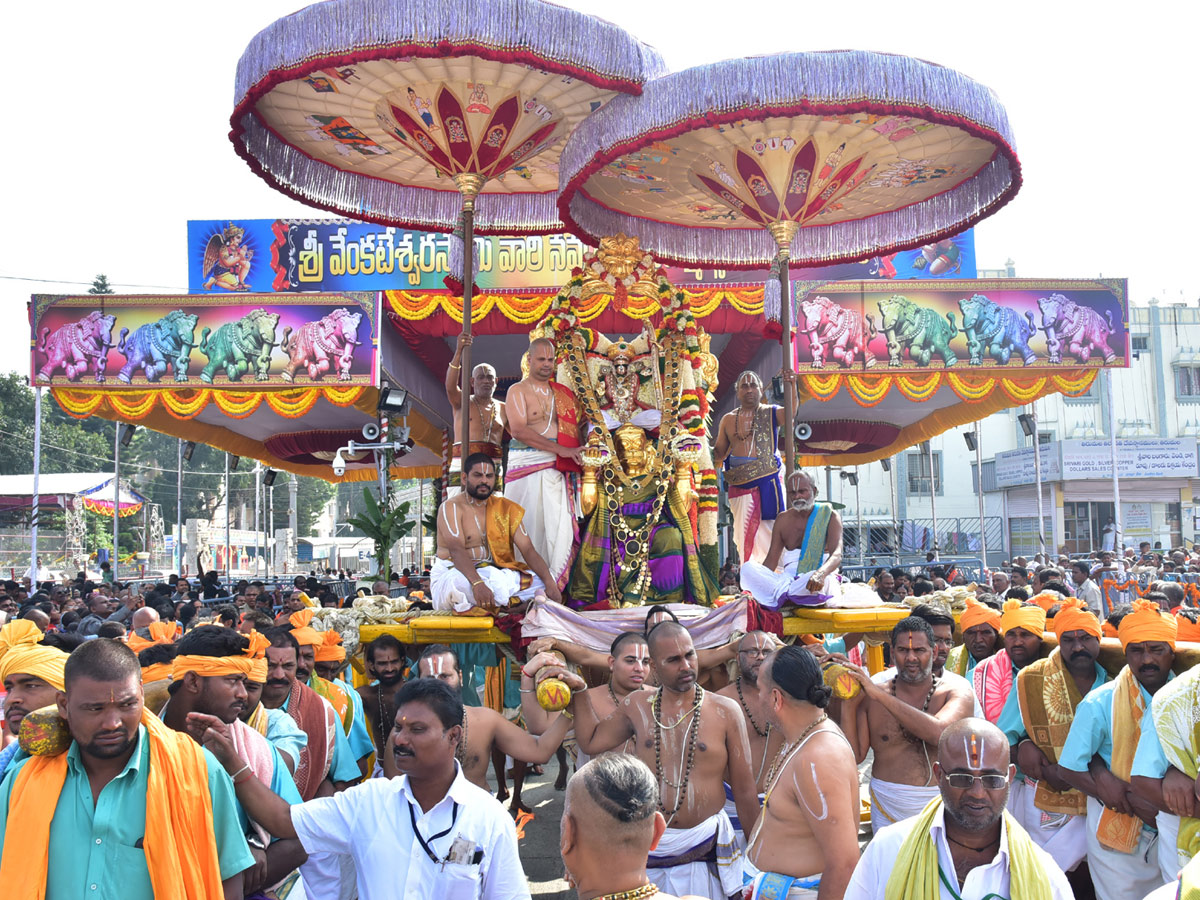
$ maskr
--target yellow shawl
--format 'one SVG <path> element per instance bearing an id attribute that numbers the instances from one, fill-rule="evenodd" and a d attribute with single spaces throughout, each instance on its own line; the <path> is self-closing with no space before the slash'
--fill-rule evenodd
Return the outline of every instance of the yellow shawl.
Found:
<path id="1" fill-rule="evenodd" d="M 1141 721 L 1146 708 L 1139 684 L 1127 665 L 1117 676 L 1113 699 L 1113 723 L 1111 773 L 1123 781 L 1129 784 L 1134 755 L 1141 733 Z M 1097 838 L 1102 846 L 1115 851 L 1130 854 L 1136 850 L 1142 829 L 1142 821 L 1138 816 L 1126 816 L 1105 807 L 1101 814 L 1097 830 Z"/>
<path id="2" fill-rule="evenodd" d="M 487 536 L 491 560 L 494 565 L 501 568 L 525 571 L 527 567 L 515 560 L 513 538 L 522 522 L 524 511 L 518 504 L 501 496 L 491 495 L 486 504 Z"/>
<path id="3" fill-rule="evenodd" d="M 937 848 L 931 836 L 931 827 L 942 806 L 941 796 L 930 801 L 912 824 L 895 862 L 885 888 L 884 900 L 937 900 L 940 896 L 940 869 Z M 1020 825 L 1005 811 L 1003 815 L 1003 826 L 1007 834 L 1010 875 L 1009 896 L 1023 900 L 1052 900 L 1048 881 L 1034 850 L 1032 840 Z M 958 887 L 956 874 L 952 872 L 947 877 L 953 878 L 955 893 Z"/>
<path id="4" fill-rule="evenodd" d="M 1196 708 L 1200 708 L 1200 667 L 1193 667 L 1159 689 L 1151 708 L 1157 733 L 1168 763 L 1194 780 L 1199 775 L 1197 761 L 1200 757 L 1200 723 L 1195 715 Z M 1178 851 L 1186 858 L 1200 858 L 1200 818 L 1182 817 L 1177 842 Z"/>
<path id="5" fill-rule="evenodd" d="M 1057 763 L 1074 719 L 1075 710 L 1082 699 L 1074 680 L 1062 662 L 1060 649 L 1056 647 L 1047 659 L 1034 661 L 1019 672 L 1017 682 L 1022 717 L 1028 736 L 1052 763 Z M 1035 798 L 1035 806 L 1043 811 L 1060 814 L 1081 815 L 1086 814 L 1086 796 L 1074 789 L 1061 793 L 1053 790 L 1043 782 L 1038 782 Z"/>
<path id="6" fill-rule="evenodd" d="M 333 708 L 342 724 L 343 729 L 348 735 L 353 721 L 353 707 L 345 689 L 319 676 L 314 673 L 310 676 L 309 686 L 320 696 L 327 700 Z"/>
<path id="7" fill-rule="evenodd" d="M 200 746 L 189 735 L 173 731 L 147 709 L 142 718 L 150 745 L 144 850 L 155 900 L 210 900 L 223 896 L 206 763 Z M 21 825 L 6 832 L 0 868 L 0 878 L 6 900 L 44 900 L 49 856 L 50 826 L 68 771 L 67 753 L 33 757 L 20 771 L 10 793 L 8 820 Z"/>

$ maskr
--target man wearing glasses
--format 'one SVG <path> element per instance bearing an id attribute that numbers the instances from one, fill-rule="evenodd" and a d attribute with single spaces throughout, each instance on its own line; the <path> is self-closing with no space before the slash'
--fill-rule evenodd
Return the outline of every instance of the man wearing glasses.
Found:
<path id="1" fill-rule="evenodd" d="M 886 897 L 939 897 L 945 900 L 985 897 L 1041 897 L 1063 900 L 1074 897 L 1065 876 L 1048 854 L 1037 845 L 1005 809 L 1015 768 L 1010 762 L 1007 738 L 1000 730 L 983 719 L 969 718 L 951 723 L 940 735 L 934 769 L 939 795 L 917 815 L 878 831 L 867 847 L 844 894 L 845 900 L 873 900 Z"/>
<path id="2" fill-rule="evenodd" d="M 763 803 L 767 770 L 784 744 L 783 735 L 767 721 L 764 707 L 759 696 L 759 672 L 766 658 L 779 644 L 773 636 L 764 631 L 751 631 L 743 636 L 738 643 L 737 654 L 738 675 L 734 682 L 721 689 L 718 693 L 738 703 L 745 721 L 750 743 L 751 759 L 751 770 L 755 777 L 759 806 Z M 731 787 L 725 783 L 726 804 L 725 808 L 735 829 L 740 835 L 743 847 L 747 837 L 738 818 Z"/>

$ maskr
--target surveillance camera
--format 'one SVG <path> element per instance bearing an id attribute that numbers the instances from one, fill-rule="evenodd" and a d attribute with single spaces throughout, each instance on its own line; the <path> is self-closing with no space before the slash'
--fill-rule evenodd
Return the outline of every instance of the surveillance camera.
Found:
<path id="1" fill-rule="evenodd" d="M 795 437 L 801 441 L 806 441 L 810 439 L 812 435 L 812 427 L 807 423 L 801 422 L 796 425 L 795 430 Z"/>
<path id="2" fill-rule="evenodd" d="M 362 427 L 361 432 L 366 441 L 375 441 L 380 437 L 381 431 L 380 426 L 374 422 L 369 422 Z"/>
<path id="3" fill-rule="evenodd" d="M 341 455 L 340 449 L 336 454 L 332 462 L 332 467 L 334 475 L 340 477 L 344 475 L 346 470 L 346 461 Z"/>

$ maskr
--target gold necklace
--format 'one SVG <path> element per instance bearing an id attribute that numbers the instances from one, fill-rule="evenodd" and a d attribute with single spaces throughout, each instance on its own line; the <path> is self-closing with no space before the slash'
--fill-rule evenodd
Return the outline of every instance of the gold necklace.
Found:
<path id="1" fill-rule="evenodd" d="M 735 412 L 735 423 L 734 434 L 736 439 L 740 441 L 746 440 L 754 435 L 754 423 L 757 413 L 757 409 L 750 412 L 748 431 L 744 433 L 741 430 L 741 419 L 742 410 L 740 409 Z"/>
<path id="2" fill-rule="evenodd" d="M 472 404 L 478 413 L 483 440 L 490 442 L 492 428 L 495 421 L 497 405 L 495 399 L 490 400 L 486 407 L 481 408 L 476 397 L 472 397 Z M 485 423 L 484 414 L 484 408 L 488 411 L 488 416 Z"/>
<path id="3" fill-rule="evenodd" d="M 606 894 L 592 899 L 594 900 L 643 900 L 654 895 L 658 892 L 658 887 L 652 883 L 648 883 L 639 887 L 623 891 Z"/>
<path id="4" fill-rule="evenodd" d="M 791 746 L 781 748 L 774 761 L 766 779 L 766 788 L 764 800 L 764 806 L 774 787 L 775 782 L 792 755 L 812 732 L 822 723 L 828 719 L 828 714 L 823 713 L 812 722 Z"/>

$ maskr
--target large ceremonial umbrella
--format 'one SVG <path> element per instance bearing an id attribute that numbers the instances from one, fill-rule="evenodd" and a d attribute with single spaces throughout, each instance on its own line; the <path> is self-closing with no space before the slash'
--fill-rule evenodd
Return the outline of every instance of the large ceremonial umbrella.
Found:
<path id="1" fill-rule="evenodd" d="M 780 278 L 784 365 L 793 368 L 788 267 L 859 259 L 926 244 L 960 231 L 1007 203 L 1020 187 L 1020 174 L 1005 111 L 991 91 L 959 73 L 921 60 L 877 53 L 840 51 L 783 54 L 726 61 L 671 74 L 648 83 L 640 97 L 620 98 L 585 121 L 568 140 L 561 158 L 559 212 L 568 228 L 587 241 L 618 232 L 632 234 L 661 261 L 732 268 L 755 267 L 774 257 Z M 785 431 L 785 459 L 789 473 L 795 460 L 792 428 Z M 784 403 L 789 423 L 794 414 L 788 394 Z"/>
<path id="2" fill-rule="evenodd" d="M 239 61 L 231 137 L 239 154 L 270 184 L 310 205 L 382 224 L 448 231 L 460 226 L 463 236 L 464 332 L 470 334 L 474 228 L 483 233 L 542 233 L 560 229 L 555 204 L 560 144 L 569 131 L 619 93 L 639 93 L 644 82 L 664 70 L 658 54 L 612 24 L 539 0 L 328 0 L 276 21 L 256 36 Z M 463 448 L 469 446 L 470 351 L 462 354 Z"/>

